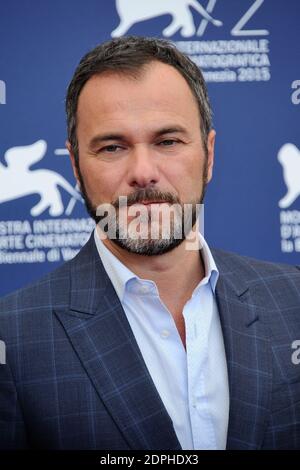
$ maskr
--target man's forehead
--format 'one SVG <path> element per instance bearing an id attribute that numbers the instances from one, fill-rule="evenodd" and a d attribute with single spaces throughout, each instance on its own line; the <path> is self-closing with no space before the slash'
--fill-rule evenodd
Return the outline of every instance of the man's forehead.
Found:
<path id="1" fill-rule="evenodd" d="M 77 126 L 78 138 L 82 138 L 87 142 L 100 134 L 121 134 L 127 138 L 133 135 L 136 141 L 141 141 L 157 133 L 161 128 L 170 127 L 183 127 L 188 135 L 193 129 L 196 133 L 200 132 L 200 125 L 201 119 L 197 102 L 185 80 L 177 70 L 167 64 L 156 62 L 148 66 L 140 77 L 135 79 L 115 73 L 105 73 L 92 77 L 83 90 L 79 100 L 77 111 Z"/>
<path id="2" fill-rule="evenodd" d="M 185 80 L 174 67 L 158 62 L 150 65 L 140 77 L 135 79 L 115 73 L 108 72 L 92 77 L 83 90 L 79 100 L 77 111 L 77 130 L 82 137 L 82 130 L 85 135 L 89 134 L 90 138 L 98 134 L 100 130 L 106 133 L 114 132 L 120 129 L 124 132 L 133 132 L 139 135 L 143 127 L 143 132 L 154 133 L 157 127 L 178 126 L 191 127 L 194 123 L 198 128 L 201 119 L 197 102 Z"/>

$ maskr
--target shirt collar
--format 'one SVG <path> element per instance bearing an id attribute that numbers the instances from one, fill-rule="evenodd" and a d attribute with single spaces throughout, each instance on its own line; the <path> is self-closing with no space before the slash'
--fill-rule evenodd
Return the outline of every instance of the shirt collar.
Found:
<path id="1" fill-rule="evenodd" d="M 105 269 L 110 278 L 112 283 L 119 298 L 122 301 L 124 297 L 126 285 L 132 278 L 140 281 L 144 281 L 135 274 L 120 261 L 105 245 L 101 239 L 97 231 L 97 227 L 94 228 L 94 237 L 97 249 L 102 262 Z M 216 266 L 214 259 L 207 243 L 201 233 L 199 231 L 199 236 L 201 247 L 201 253 L 205 268 L 205 276 L 200 283 L 198 287 L 209 282 L 214 293 L 219 276 L 219 272 Z"/>
<path id="2" fill-rule="evenodd" d="M 199 231 L 199 237 L 202 248 L 201 249 L 201 253 L 205 268 L 205 277 L 201 282 L 200 284 L 205 283 L 205 281 L 210 282 L 212 290 L 215 294 L 215 290 L 216 286 L 219 276 L 219 272 L 211 252 L 209 247 L 205 239 L 201 233 Z"/>

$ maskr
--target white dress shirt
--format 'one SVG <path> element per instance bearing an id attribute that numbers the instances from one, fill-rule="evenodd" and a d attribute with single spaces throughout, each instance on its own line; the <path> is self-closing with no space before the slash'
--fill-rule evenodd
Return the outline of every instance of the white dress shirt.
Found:
<path id="1" fill-rule="evenodd" d="M 215 295 L 215 289 L 219 274 L 208 245 L 199 233 L 202 246 L 201 252 L 205 267 L 205 276 L 194 290 L 192 295 L 183 308 L 186 336 L 186 350 L 184 347 L 173 318 L 171 314 L 160 298 L 156 284 L 151 280 L 141 279 L 116 258 L 104 244 L 95 230 L 95 240 L 101 260 L 119 298 L 150 374 L 167 411 L 172 420 L 174 429 L 183 450 L 210 449 L 226 449 L 229 408 L 229 394 L 227 368 L 223 338 Z"/>

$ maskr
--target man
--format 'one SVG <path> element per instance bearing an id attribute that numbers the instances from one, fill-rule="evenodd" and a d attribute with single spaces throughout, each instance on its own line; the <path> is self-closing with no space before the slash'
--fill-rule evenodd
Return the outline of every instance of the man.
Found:
<path id="1" fill-rule="evenodd" d="M 3 299 L 1 304 L 0 337 L 6 343 L 7 361 L 0 369 L 0 423 L 2 448 L 88 449 L 300 449 L 300 368 L 293 349 L 300 338 L 300 273 L 298 268 L 266 263 L 209 248 L 198 228 L 199 206 L 203 200 L 206 185 L 212 177 L 215 134 L 211 122 L 211 112 L 204 80 L 198 68 L 172 45 L 162 40 L 128 37 L 114 40 L 96 47 L 82 59 L 69 86 L 67 98 L 68 146 L 76 179 L 79 183 L 89 212 L 98 224 L 88 243 L 75 258 L 38 282 Z M 164 210 L 174 207 L 167 237 Z M 151 236 L 153 227 L 159 236 Z"/>

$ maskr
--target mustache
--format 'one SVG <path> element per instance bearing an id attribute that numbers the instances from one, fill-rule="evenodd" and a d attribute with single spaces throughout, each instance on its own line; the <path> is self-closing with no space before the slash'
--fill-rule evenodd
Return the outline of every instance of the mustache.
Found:
<path id="1" fill-rule="evenodd" d="M 145 188 L 147 189 L 142 189 L 128 195 L 127 196 L 127 206 L 144 202 L 150 202 L 154 201 L 160 203 L 180 204 L 179 198 L 173 194 L 169 192 L 165 192 L 155 189 Z M 123 204 L 119 199 L 113 201 L 112 204 L 116 209 L 119 209 L 125 205 L 125 201 Z"/>

